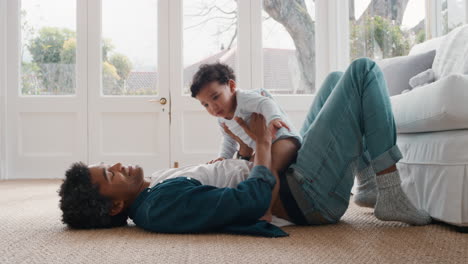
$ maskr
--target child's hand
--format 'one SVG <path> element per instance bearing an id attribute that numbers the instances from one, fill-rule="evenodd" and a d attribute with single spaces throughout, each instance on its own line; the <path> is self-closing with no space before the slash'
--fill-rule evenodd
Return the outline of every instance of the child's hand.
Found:
<path id="1" fill-rule="evenodd" d="M 212 164 L 219 161 L 225 160 L 226 159 L 221 157 L 216 159 L 215 159 L 208 162 L 206 163 L 208 164 Z"/>
<path id="2" fill-rule="evenodd" d="M 290 129 L 286 123 L 281 120 L 282 119 L 276 118 L 278 119 L 273 119 L 270 123 L 268 127 L 272 134 L 272 138 L 275 139 L 276 137 L 276 133 L 280 128 L 284 127 L 288 129 L 290 132 Z"/>

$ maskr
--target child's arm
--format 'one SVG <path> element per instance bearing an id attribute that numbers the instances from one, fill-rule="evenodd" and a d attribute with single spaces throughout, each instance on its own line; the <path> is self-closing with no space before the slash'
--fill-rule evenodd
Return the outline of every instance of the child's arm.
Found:
<path id="1" fill-rule="evenodd" d="M 222 127 L 225 133 L 235 140 L 239 145 L 238 154 L 238 156 L 240 156 L 244 159 L 251 159 L 253 155 L 253 149 L 246 144 L 237 136 L 236 136 L 223 122 Z"/>
<path id="2" fill-rule="evenodd" d="M 223 141 L 221 146 L 220 148 L 220 152 L 217 159 L 211 160 L 213 161 L 208 162 L 209 164 L 214 163 L 221 160 L 233 158 L 233 157 L 235 153 L 238 149 L 238 144 L 235 139 L 234 139 L 228 134 L 224 131 L 223 124 L 219 120 L 218 123 L 220 126 L 223 137 Z"/>

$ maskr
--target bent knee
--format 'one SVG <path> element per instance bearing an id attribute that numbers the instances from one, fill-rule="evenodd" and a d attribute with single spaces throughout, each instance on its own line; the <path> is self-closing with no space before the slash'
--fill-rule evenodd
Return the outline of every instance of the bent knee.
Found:
<path id="1" fill-rule="evenodd" d="M 330 73 L 329 73 L 325 81 L 326 82 L 331 82 L 335 83 L 342 77 L 344 73 L 340 71 L 335 71 Z"/>
<path id="2" fill-rule="evenodd" d="M 299 141 L 295 138 L 289 137 L 291 138 L 286 138 L 280 139 L 274 142 L 272 146 L 272 171 L 280 173 L 285 170 L 286 170 L 289 165 L 296 159 L 297 153 L 300 147 Z"/>
<path id="3" fill-rule="evenodd" d="M 363 57 L 355 60 L 351 63 L 350 67 L 354 69 L 365 69 L 369 70 L 375 65 L 376 65 L 375 61 L 367 57 Z"/>

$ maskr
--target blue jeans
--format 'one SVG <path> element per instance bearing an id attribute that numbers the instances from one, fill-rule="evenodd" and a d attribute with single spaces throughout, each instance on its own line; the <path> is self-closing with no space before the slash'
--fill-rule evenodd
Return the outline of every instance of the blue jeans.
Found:
<path id="1" fill-rule="evenodd" d="M 339 72 L 333 72 L 326 79 L 316 96 L 300 132 L 303 137 L 303 143 L 299 151 L 296 162 L 292 164 L 286 174 L 286 179 L 293 195 L 308 224 L 320 224 L 337 223 L 347 209 L 356 171 L 366 166 L 372 166 L 376 173 L 390 167 L 399 161 L 402 156 L 396 144 L 396 129 L 388 93 L 384 77 L 379 67 L 372 60 L 364 58 L 353 61 L 345 73 Z"/>

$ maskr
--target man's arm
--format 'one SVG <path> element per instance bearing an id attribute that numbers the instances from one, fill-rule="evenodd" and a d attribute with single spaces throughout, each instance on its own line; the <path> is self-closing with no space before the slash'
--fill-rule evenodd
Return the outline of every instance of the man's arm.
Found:
<path id="1" fill-rule="evenodd" d="M 268 127 L 266 127 L 266 123 L 265 119 L 262 115 L 254 113 L 251 118 L 249 125 L 247 126 L 245 122 L 239 118 L 235 119 L 244 130 L 256 143 L 256 152 L 254 162 L 255 166 L 259 165 L 263 165 L 271 171 L 272 170 L 271 163 L 272 159 L 271 154 L 272 136 Z M 280 181 L 278 173 L 271 173 L 275 176 L 276 184 L 272 190 L 272 198 L 271 203 L 269 209 L 266 213 L 260 220 L 271 221 L 272 216 L 270 207 L 271 208 L 277 197 L 279 192 L 279 185 Z"/>
<path id="2" fill-rule="evenodd" d="M 159 232 L 183 233 L 192 232 L 212 231 L 231 224 L 248 223 L 254 222 L 260 218 L 268 208 L 271 198 L 271 190 L 275 183 L 274 177 L 268 169 L 263 166 L 257 166 L 252 169 L 248 179 L 238 184 L 237 188 L 219 188 L 208 185 L 202 185 L 199 181 L 182 177 L 171 179 L 154 188 L 133 219 L 137 225 L 148 230 Z"/>
<path id="3" fill-rule="evenodd" d="M 253 114 L 249 124 L 245 126 L 246 131 L 252 135 L 256 142 L 256 153 L 253 168 L 249 175 L 248 179 L 242 182 L 235 188 L 218 188 L 207 185 L 201 185 L 198 181 L 179 178 L 169 180 L 154 189 L 154 197 L 150 200 L 155 201 L 145 203 L 149 208 L 142 209 L 140 217 L 133 219 L 136 224 L 150 230 L 161 232 L 192 232 L 212 230 L 233 223 L 251 222 L 260 218 L 268 209 L 271 202 L 272 190 L 278 179 L 271 172 L 271 136 L 267 129 L 264 117 L 258 114 Z"/>
<path id="4" fill-rule="evenodd" d="M 255 135 L 254 139 L 256 143 L 256 154 L 254 160 L 254 166 L 262 165 L 271 170 L 271 151 L 272 139 L 271 134 L 267 128 L 265 119 L 263 115 L 255 113 L 252 113 L 251 120 L 249 125 L 248 130 Z M 246 127 L 242 126 L 245 131 Z M 275 180 L 278 182 L 278 179 Z"/>

